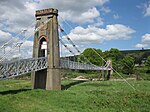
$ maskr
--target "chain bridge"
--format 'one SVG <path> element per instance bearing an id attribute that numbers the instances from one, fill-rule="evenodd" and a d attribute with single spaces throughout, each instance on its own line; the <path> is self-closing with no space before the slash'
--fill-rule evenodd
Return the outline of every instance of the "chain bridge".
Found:
<path id="1" fill-rule="evenodd" d="M 28 73 L 32 73 L 32 88 L 34 89 L 39 88 L 49 90 L 60 90 L 61 88 L 60 70 L 62 69 L 81 70 L 99 70 L 111 71 L 111 62 L 109 61 L 105 61 L 105 66 L 98 66 L 94 65 L 84 56 L 71 39 L 58 23 L 57 17 L 58 15 L 58 11 L 57 9 L 49 8 L 51 9 L 38 10 L 35 15 L 36 17 L 36 28 L 34 32 L 34 37 L 33 54 L 33 58 L 24 59 L 20 59 L 12 60 L 11 61 L 7 60 L 5 54 L 4 55 L 0 60 L 0 79 L 7 79 L 23 75 Z M 60 58 L 60 48 L 59 43 L 61 43 L 72 55 L 76 54 L 66 45 L 62 39 L 60 39 L 58 34 L 59 30 L 58 29 L 67 36 L 66 38 L 79 54 L 82 54 L 87 63 L 83 63 L 82 59 L 78 58 L 78 62 Z M 3 45 L 2 48 L 8 47 L 6 46 L 13 43 L 12 42 L 12 41 L 9 41 Z M 24 42 L 23 40 L 20 44 L 17 43 L 14 47 L 18 46 L 20 47 Z M 27 36 L 24 40 L 25 40 L 29 39 L 28 38 Z"/>
<path id="2" fill-rule="evenodd" d="M 47 68 L 47 58 L 45 57 L 41 57 L 39 58 L 33 58 L 17 60 L 13 61 L 8 61 L 7 63 L 7 61 L 0 64 L 0 79 L 4 79 L 16 77 L 24 74 L 30 73 L 34 71 L 37 71 L 42 70 Z M 81 70 L 111 70 L 111 68 L 106 66 L 107 67 L 102 66 L 102 67 L 100 66 L 92 65 L 84 63 L 74 62 L 75 61 L 65 60 L 61 59 L 60 62 L 60 69 L 64 69 Z"/>

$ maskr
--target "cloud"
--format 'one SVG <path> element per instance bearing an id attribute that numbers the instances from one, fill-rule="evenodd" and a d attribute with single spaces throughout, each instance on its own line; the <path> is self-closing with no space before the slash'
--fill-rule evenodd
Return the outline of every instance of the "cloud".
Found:
<path id="1" fill-rule="evenodd" d="M 142 42 L 145 43 L 150 43 L 150 34 L 146 34 L 142 36 Z"/>
<path id="2" fill-rule="evenodd" d="M 20 56 L 23 58 L 27 58 L 32 57 L 33 43 L 33 41 L 28 41 L 30 40 L 25 41 L 21 46 L 20 49 L 20 53 L 19 52 L 19 47 L 14 48 L 17 49 L 16 53 L 14 54 L 21 54 Z"/>
<path id="3" fill-rule="evenodd" d="M 61 6 L 62 7 L 58 6 L 56 7 L 59 9 L 59 12 L 60 11 L 59 13 L 60 17 L 66 20 L 76 23 L 84 24 L 87 23 L 93 23 L 97 21 L 94 19 L 101 18 L 100 12 L 97 10 L 96 6 L 101 6 L 101 8 L 103 4 L 109 1 L 107 0 L 87 0 L 86 2 L 83 0 L 82 0 L 78 3 L 74 0 L 71 1 L 73 2 L 66 3 L 64 0 L 64 4 L 63 2 Z M 58 7 L 60 7 L 60 10 L 59 8 L 58 8 Z M 75 4 L 77 5 L 74 5 Z"/>
<path id="4" fill-rule="evenodd" d="M 16 46 L 16 43 L 15 45 L 7 46 L 5 49 L 5 53 L 6 53 L 4 56 L 3 51 L 0 55 L 0 57 L 4 57 L 5 55 L 6 58 L 11 60 L 12 58 L 16 58 L 20 56 L 23 58 L 27 58 L 32 57 L 33 42 L 34 41 L 25 41 L 20 47 L 20 52 L 19 50 L 19 46 Z"/>
<path id="5" fill-rule="evenodd" d="M 48 8 L 57 8 L 59 11 L 59 15 L 64 19 L 62 20 L 67 20 L 75 23 L 82 24 L 86 24 L 86 23 L 90 24 L 94 26 L 99 26 L 103 25 L 103 20 L 101 16 L 101 12 L 99 11 L 98 11 L 97 7 L 99 7 L 103 8 L 103 5 L 108 2 L 110 1 L 108 0 L 80 0 L 80 2 L 78 2 L 75 0 L 44 0 L 44 3 L 43 0 L 12 0 L 0 0 L 1 7 L 0 8 L 0 15 L 1 13 L 0 22 L 0 45 L 1 45 L 6 42 L 11 38 L 13 38 L 13 40 L 15 43 L 22 40 L 24 35 L 19 36 L 20 39 L 18 40 L 17 41 L 16 37 L 11 37 L 17 34 L 21 31 L 27 28 L 27 26 L 29 30 L 26 33 L 26 37 L 32 34 L 33 34 L 33 27 L 28 27 L 34 21 L 35 21 L 35 10 L 43 9 Z M 29 51 L 27 54 L 27 49 L 31 47 L 33 41 L 29 42 L 30 41 L 26 42 L 22 45 L 21 49 L 24 49 L 24 55 L 29 54 Z M 12 49 L 12 45 L 11 43 L 8 47 L 7 45 L 6 51 Z M 32 50 L 30 48 L 30 55 L 32 54 Z M 108 12 L 109 7 L 105 8 Z M 17 53 L 17 50 L 14 50 L 14 52 L 16 51 Z"/>
<path id="6" fill-rule="evenodd" d="M 98 18 L 96 17 L 100 16 L 100 14 L 98 10 L 97 10 L 95 7 L 90 9 L 86 12 L 82 13 L 80 17 L 82 17 L 78 20 L 83 20 L 80 22 L 87 22 L 85 21 L 89 22 L 93 22 L 93 18 Z"/>
<path id="7" fill-rule="evenodd" d="M 96 6 L 101 6 L 102 8 L 103 4 L 104 4 L 110 0 L 86 0 L 82 0 L 79 2 L 78 2 L 75 0 L 67 1 L 69 0 L 54 0 L 48 1 L 50 0 L 44 0 L 44 3 L 43 0 L 25 0 L 21 1 L 15 0 L 1 0 L 0 3 L 1 4 L 0 11 L 1 15 L 0 22 L 0 28 L 6 29 L 4 30 L 6 31 L 13 32 L 17 32 L 21 30 L 26 28 L 27 26 L 31 24 L 33 20 L 35 20 L 34 14 L 35 16 L 35 10 L 46 8 L 52 8 L 50 7 L 56 8 L 59 10 L 59 14 L 64 20 L 68 20 L 72 22 L 81 23 L 94 23 L 94 19 L 99 18 L 100 18 L 100 13 L 97 9 Z"/>
<path id="8" fill-rule="evenodd" d="M 104 23 L 103 19 L 99 17 L 95 19 L 95 22 L 91 26 L 96 26 L 97 28 L 98 26 L 102 26 Z M 89 26 L 90 26 L 90 25 Z"/>
<path id="9" fill-rule="evenodd" d="M 113 25 L 107 25 L 105 29 L 92 26 L 86 27 L 88 28 L 84 28 L 80 26 L 79 26 L 73 29 L 68 35 L 71 39 L 77 43 L 87 44 L 88 43 L 92 44 L 95 43 L 102 43 L 103 41 L 116 40 L 124 40 L 132 38 L 131 35 L 131 34 L 135 33 L 135 30 L 131 29 L 131 28 L 121 24 L 115 24 Z"/>
<path id="10" fill-rule="evenodd" d="M 25 41 L 22 45 L 23 48 L 28 48 L 33 46 L 33 41 Z"/>
<path id="11" fill-rule="evenodd" d="M 150 1 L 146 4 L 145 5 L 145 12 L 144 16 L 150 16 Z"/>
<path id="12" fill-rule="evenodd" d="M 75 0 L 54 0 L 48 1 L 50 0 L 44 0 L 44 3 L 43 0 L 39 0 L 39 8 L 47 8 L 51 7 L 56 8 L 63 12 L 68 11 L 66 10 L 70 10 L 72 11 L 80 14 L 81 13 L 86 11 L 92 7 L 97 6 L 101 6 L 105 4 L 105 3 L 109 1 L 110 0 L 91 0 L 93 1 L 89 0 L 84 1 L 86 0 L 80 0 L 80 2 L 78 2 Z"/>
<path id="13" fill-rule="evenodd" d="M 32 57 L 33 45 L 33 41 L 25 41 L 21 47 L 21 54 L 22 58 L 29 58 L 30 57 L 31 58 Z"/>
<path id="14" fill-rule="evenodd" d="M 9 40 L 12 36 L 10 33 L 0 30 L 0 45 L 1 45 Z"/>
<path id="15" fill-rule="evenodd" d="M 110 7 L 103 7 L 100 9 L 102 12 L 109 13 L 112 11 L 108 8 Z"/>
<path id="16" fill-rule="evenodd" d="M 82 0 L 79 2 L 78 2 L 75 0 L 67 1 L 69 0 L 50 0 L 52 1 L 46 0 L 37 0 L 25 0 L 21 1 L 15 0 L 0 0 L 1 7 L 0 8 L 1 17 L 0 20 L 0 28 L 11 33 L 16 33 L 24 29 L 32 23 L 35 19 L 34 14 L 35 16 L 35 10 L 43 9 L 48 8 L 52 8 L 50 7 L 56 8 L 59 10 L 59 14 L 63 19 L 64 20 L 68 20 L 72 22 L 79 23 L 84 23 L 82 24 L 88 23 L 92 23 L 96 22 L 97 26 L 103 24 L 102 19 L 100 16 L 100 12 L 97 10 L 96 6 L 104 7 L 103 6 L 104 4 L 110 1 L 108 0 L 86 0 Z"/>
<path id="17" fill-rule="evenodd" d="M 135 47 L 138 48 L 144 48 L 148 46 L 149 45 L 145 44 L 139 43 L 141 44 L 136 44 Z"/>
<path id="18" fill-rule="evenodd" d="M 119 19 L 120 18 L 118 14 L 114 14 L 113 17 L 115 19 Z"/>
<path id="19" fill-rule="evenodd" d="M 142 36 L 141 39 L 141 43 L 136 44 L 135 47 L 138 48 L 144 48 L 149 46 L 148 43 L 150 43 L 150 34 L 146 34 Z"/>
<path id="20" fill-rule="evenodd" d="M 81 13 L 81 12 L 77 14 L 76 15 L 77 12 L 69 10 L 66 12 L 60 12 L 60 17 L 66 20 L 68 20 L 72 22 L 84 24 L 85 23 L 94 23 L 94 19 L 98 18 L 100 15 L 99 11 L 94 7 L 92 8 L 91 8 L 86 11 Z"/>
<path id="21" fill-rule="evenodd" d="M 13 32 L 17 32 L 20 31 L 25 28 L 26 28 L 28 24 L 29 26 L 32 20 L 33 20 L 34 16 L 31 12 L 32 12 L 31 10 L 29 11 L 27 10 L 31 8 L 30 7 L 26 7 L 27 2 L 26 1 L 10 0 L 1 0 L 0 3 L 1 4 L 0 11 L 1 14 L 0 23 L 6 24 L 5 25 L 4 27 L 5 31 Z"/>
<path id="22" fill-rule="evenodd" d="M 68 43 L 68 42 L 63 40 L 64 43 L 65 41 L 65 45 L 68 47 L 66 48 L 65 46 L 64 48 L 64 45 L 60 44 L 60 53 L 61 57 L 69 56 L 73 56 L 75 53 L 75 55 L 79 55 L 79 51 L 78 53 L 77 51 L 73 46 L 72 44 Z M 76 45 L 77 49 L 81 50 L 80 51 L 80 53 L 81 51 L 82 53 L 85 48 L 85 46 L 83 45 Z M 68 49 L 67 48 L 69 48 L 73 53 L 70 53 Z"/>
<path id="23" fill-rule="evenodd" d="M 60 50 L 60 55 L 63 57 L 72 55 L 72 57 L 75 53 L 76 55 L 76 52 L 74 48 L 71 44 L 66 43 L 65 45 L 68 47 L 66 48 L 64 45 L 61 45 Z M 72 52 L 71 54 L 67 48 L 69 48 L 73 53 Z"/>

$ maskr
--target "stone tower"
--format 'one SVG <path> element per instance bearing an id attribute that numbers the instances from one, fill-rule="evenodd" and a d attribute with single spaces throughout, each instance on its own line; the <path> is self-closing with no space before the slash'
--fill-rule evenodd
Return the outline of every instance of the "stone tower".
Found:
<path id="1" fill-rule="evenodd" d="M 38 26 L 43 26 L 35 33 L 34 38 L 33 54 L 33 58 L 43 57 L 47 57 L 47 60 L 48 64 L 47 69 L 34 72 L 32 75 L 32 88 L 34 89 L 38 89 L 55 90 L 60 90 L 61 88 L 61 82 L 59 69 L 60 65 L 60 61 L 59 46 L 58 26 L 58 22 L 57 18 L 58 14 L 58 10 L 57 9 L 49 8 L 50 9 L 38 10 L 37 10 L 35 15 L 36 17 L 36 28 L 40 27 Z M 45 24 L 46 20 L 48 22 Z"/>

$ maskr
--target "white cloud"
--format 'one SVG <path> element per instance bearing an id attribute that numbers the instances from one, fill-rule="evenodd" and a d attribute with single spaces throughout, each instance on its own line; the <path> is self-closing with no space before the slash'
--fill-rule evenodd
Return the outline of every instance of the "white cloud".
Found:
<path id="1" fill-rule="evenodd" d="M 4 48 L 5 50 L 6 56 L 4 57 L 11 58 L 15 56 L 13 55 L 18 56 L 20 55 L 18 55 L 19 51 L 18 53 L 19 49 L 18 51 L 19 48 L 15 46 L 19 43 L 22 42 L 24 42 L 22 46 L 21 44 L 21 48 L 23 48 L 24 52 L 22 52 L 22 56 L 24 56 L 28 54 L 29 53 L 25 53 L 29 50 L 30 52 L 33 46 L 33 42 L 31 41 L 29 41 L 23 38 L 25 37 L 21 36 L 21 34 L 19 34 L 14 37 L 9 32 L 0 30 L 0 57 L 3 57 L 4 53 Z M 27 38 L 29 35 L 29 31 L 26 36 Z M 31 55 L 27 55 L 30 57 L 31 57 Z M 6 45 L 5 47 L 3 46 Z"/>
<path id="2" fill-rule="evenodd" d="M 110 13 L 112 11 L 108 8 L 110 7 L 102 7 L 101 10 L 102 11 L 106 13 Z"/>
<path id="3" fill-rule="evenodd" d="M 25 0 L 21 1 L 15 0 L 1 0 L 0 3 L 1 4 L 0 11 L 1 15 L 0 22 L 0 28 L 6 29 L 4 30 L 6 31 L 13 32 L 17 32 L 21 30 L 26 28 L 29 24 L 30 25 L 33 20 L 35 20 L 34 14 L 35 16 L 35 10 L 39 9 L 48 8 L 52 8 L 50 7 L 57 8 L 59 11 L 59 15 L 64 18 L 63 19 L 78 23 L 94 23 L 94 19 L 98 18 L 102 18 L 100 17 L 100 13 L 97 9 L 96 6 L 100 6 L 103 7 L 101 6 L 110 0 L 80 0 L 80 2 L 78 2 L 75 0 L 67 1 L 69 0 L 50 0 L 52 1 L 46 0 L 38 0 L 38 3 L 37 0 Z"/>
<path id="4" fill-rule="evenodd" d="M 147 44 L 136 44 L 135 47 L 138 48 L 144 48 L 148 46 Z"/>
<path id="5" fill-rule="evenodd" d="M 80 14 L 81 13 L 86 11 L 92 7 L 95 6 L 101 6 L 107 2 L 110 0 L 94 0 L 90 1 L 92 0 L 88 0 L 84 1 L 86 0 L 81 0 L 78 2 L 75 0 L 54 0 L 48 1 L 50 0 L 44 0 L 44 3 L 43 0 L 39 0 L 39 8 L 47 8 L 51 7 L 56 8 L 63 12 L 65 12 L 67 10 L 71 10 L 75 12 Z"/>
<path id="6" fill-rule="evenodd" d="M 17 32 L 16 33 L 27 27 L 28 24 L 29 26 L 34 17 L 34 15 L 30 13 L 31 11 L 32 10 L 28 11 L 29 8 L 30 10 L 30 7 L 28 7 L 24 6 L 28 3 L 26 1 L 22 1 L 12 0 L 14 1 L 8 0 L 1 0 L 0 3 L 1 4 L 0 11 L 1 15 L 0 22 L 5 24 L 3 24 L 4 26 L 2 27 L 6 30 L 5 31 L 13 32 Z"/>
<path id="7" fill-rule="evenodd" d="M 96 27 L 99 26 L 103 25 L 104 21 L 102 17 L 101 16 L 101 12 L 103 12 L 108 13 L 112 11 L 107 7 L 102 6 L 109 1 L 110 0 L 80 0 L 78 3 L 77 0 L 26 0 L 0 0 L 1 7 L 0 8 L 0 13 L 1 15 L 0 20 L 0 44 L 2 41 L 2 43 L 10 39 L 11 33 L 7 33 L 10 32 L 16 33 L 19 31 L 26 28 L 35 19 L 34 14 L 35 16 L 35 10 L 39 9 L 48 8 L 52 8 L 50 7 L 57 8 L 59 11 L 59 15 L 65 20 L 71 21 L 72 22 L 85 24 L 86 23 L 90 24 L 88 28 L 84 28 L 79 26 L 72 30 L 69 35 L 72 39 L 73 41 L 86 44 L 89 43 L 100 43 L 104 41 L 112 40 L 125 39 L 129 39 L 131 38 L 131 34 L 135 32 L 134 30 L 124 25 L 119 24 L 111 25 L 107 25 L 106 28 L 100 28 Z M 31 41 L 27 41 L 22 45 L 21 50 L 24 56 L 31 56 L 32 54 L 32 48 L 33 42 Z M 148 4 L 146 10 L 145 15 L 148 16 L 150 8 L 150 4 Z M 118 19 L 118 15 L 114 15 L 114 19 Z M 33 31 L 31 32 L 27 32 L 27 35 L 32 34 L 33 34 Z M 100 12 L 97 7 L 101 8 Z M 29 31 L 33 30 L 31 27 Z M 1 35 L 5 35 L 6 38 L 2 38 L 5 37 Z M 8 49 L 11 49 L 10 45 Z"/>
<path id="8" fill-rule="evenodd" d="M 28 48 L 33 46 L 33 41 L 25 41 L 22 46 L 24 48 Z"/>
<path id="9" fill-rule="evenodd" d="M 91 25 L 91 26 L 97 26 L 97 27 L 100 26 L 104 24 L 104 22 L 102 18 L 99 17 L 99 18 L 97 18 L 95 19 L 95 23 L 93 23 L 93 25 Z M 90 25 L 89 26 L 90 26 Z"/>
<path id="10" fill-rule="evenodd" d="M 150 34 L 146 34 L 142 36 L 142 42 L 145 43 L 150 43 Z"/>
<path id="11" fill-rule="evenodd" d="M 1 7 L 0 8 L 0 15 L 1 13 L 0 22 L 0 45 L 5 42 L 9 40 L 11 36 L 11 33 L 16 34 L 25 29 L 34 21 L 35 21 L 35 10 L 43 9 L 48 8 L 56 8 L 59 10 L 59 14 L 64 20 L 68 20 L 72 22 L 86 24 L 84 23 L 89 23 L 94 25 L 92 26 L 98 26 L 103 25 L 103 20 L 101 17 L 100 13 L 96 7 L 103 7 L 104 4 L 110 1 L 108 0 L 81 0 L 78 2 L 75 0 L 43 0 L 18 0 L 0 0 Z M 33 27 L 29 27 L 29 31 L 27 33 L 26 31 L 26 36 L 29 36 L 31 34 L 33 34 Z M 16 39 L 17 38 L 14 38 L 15 42 L 17 42 Z M 8 46 L 9 47 L 12 45 Z"/>
<path id="12" fill-rule="evenodd" d="M 14 43 L 7 46 L 6 45 L 5 51 L 5 55 L 4 52 L 4 48 L 2 49 L 0 49 L 1 53 L 0 51 L 0 57 L 5 57 L 6 59 L 10 59 L 11 61 L 12 58 L 16 58 L 20 56 L 23 58 L 27 58 L 32 57 L 33 42 L 34 41 L 27 41 L 29 40 L 25 41 L 24 42 L 20 47 L 20 53 L 19 50 L 19 46 L 16 46 L 18 42 L 19 43 L 23 42 L 18 40 L 16 40 L 18 41 Z"/>
<path id="13" fill-rule="evenodd" d="M 3 43 L 8 41 L 12 36 L 10 33 L 0 30 L 0 45 Z"/>
<path id="14" fill-rule="evenodd" d="M 90 44 L 95 43 L 102 43 L 103 41 L 114 40 L 122 39 L 123 40 L 129 39 L 131 38 L 131 34 L 135 33 L 135 30 L 132 29 L 124 25 L 120 24 L 117 24 L 113 25 L 107 25 L 105 29 L 92 26 L 87 27 L 89 28 L 84 28 L 80 26 L 77 27 L 70 32 L 68 36 L 74 41 L 76 42 L 85 44 L 90 43 Z"/>
<path id="15" fill-rule="evenodd" d="M 96 19 L 99 20 L 102 18 L 100 17 L 100 13 L 97 9 L 96 6 L 101 6 L 110 0 L 86 0 L 82 0 L 79 2 L 78 2 L 75 0 L 68 1 L 64 0 L 64 1 L 57 0 L 53 0 L 49 1 L 50 0 L 44 0 L 44 3 L 43 0 L 25 0 L 21 1 L 15 0 L 1 0 L 0 3 L 1 4 L 0 11 L 1 15 L 0 22 L 0 28 L 4 29 L 3 30 L 15 33 L 24 29 L 35 19 L 34 14 L 35 16 L 35 10 L 40 9 L 47 8 L 51 8 L 51 7 L 59 9 L 59 15 L 65 20 L 67 20 L 78 23 L 94 23 L 95 20 L 93 19 L 99 18 L 100 18 L 100 19 Z M 101 23 L 102 25 L 102 22 Z"/>
<path id="16" fill-rule="evenodd" d="M 84 19 L 85 18 L 89 19 L 98 17 L 100 14 L 96 8 L 95 7 L 90 9 L 86 12 L 82 13 L 81 17 L 82 15 Z"/>
<path id="17" fill-rule="evenodd" d="M 150 43 L 150 34 L 146 34 L 142 36 L 141 39 L 141 43 L 136 44 L 135 47 L 138 48 L 145 48 L 146 46 L 146 48 L 150 45 L 147 43 Z"/>
<path id="18" fill-rule="evenodd" d="M 145 14 L 143 15 L 147 16 L 150 16 L 150 0 L 145 6 Z"/>
<path id="19" fill-rule="evenodd" d="M 113 15 L 114 20 L 115 19 L 119 19 L 120 18 L 118 14 L 114 14 L 116 15 Z"/>
<path id="20" fill-rule="evenodd" d="M 20 56 L 23 58 L 27 58 L 32 57 L 33 43 L 33 41 L 30 41 L 29 40 L 25 41 L 21 46 L 20 49 L 20 53 L 19 52 L 19 47 L 15 47 L 16 51 L 15 56 L 16 54 L 22 54 Z M 20 55 L 17 55 L 17 57 L 18 56 Z"/>
<path id="21" fill-rule="evenodd" d="M 65 48 L 63 44 L 62 46 L 61 44 L 60 53 L 62 57 L 73 55 L 74 54 L 70 53 L 68 49 L 67 50 L 68 47 L 75 55 L 76 53 L 76 52 L 74 48 L 71 44 L 66 43 L 65 45 L 67 46 L 67 49 L 66 47 Z"/>
<path id="22" fill-rule="evenodd" d="M 64 18 L 63 19 L 78 23 L 83 23 L 81 24 L 88 23 L 94 23 L 95 22 L 94 19 L 98 18 L 100 16 L 100 12 L 94 7 L 92 8 L 91 8 L 86 11 L 82 12 L 78 12 L 78 14 L 76 14 L 77 12 L 69 10 L 66 12 L 60 12 L 60 17 Z"/>

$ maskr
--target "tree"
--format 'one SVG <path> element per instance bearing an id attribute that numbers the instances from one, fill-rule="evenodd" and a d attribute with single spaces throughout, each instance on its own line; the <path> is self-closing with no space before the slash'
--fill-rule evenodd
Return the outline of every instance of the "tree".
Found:
<path id="1" fill-rule="evenodd" d="M 121 53 L 118 49 L 114 48 L 112 48 L 108 51 L 105 51 L 104 54 L 105 60 L 111 59 L 112 61 L 112 65 L 115 70 L 119 71 L 120 69 L 120 65 Z"/>
<path id="2" fill-rule="evenodd" d="M 111 50 L 105 52 L 105 57 L 106 59 L 110 58 L 114 61 L 118 60 L 120 58 L 121 54 L 121 53 L 118 49 L 114 48 L 109 49 Z"/>
<path id="3" fill-rule="evenodd" d="M 89 64 L 88 59 L 91 63 L 95 65 L 101 66 L 103 63 L 102 59 L 101 58 L 100 56 L 97 55 L 100 54 L 101 56 L 103 56 L 103 52 L 100 49 L 95 49 L 93 50 L 93 48 L 88 48 L 84 50 L 83 53 L 79 55 L 79 58 L 83 61 Z M 94 51 L 94 50 L 96 50 Z M 97 51 L 95 52 L 95 51 Z M 96 53 L 96 52 L 98 52 Z M 99 53 L 97 54 L 97 53 Z M 87 58 L 87 59 L 86 59 Z"/>
<path id="4" fill-rule="evenodd" d="M 150 56 L 148 56 L 145 64 L 146 66 L 150 67 Z"/>
<path id="5" fill-rule="evenodd" d="M 126 74 L 130 74 L 133 73 L 134 64 L 135 60 L 132 56 L 129 55 L 125 56 L 122 60 L 122 65 L 121 63 L 122 67 L 122 72 Z"/>
<path id="6" fill-rule="evenodd" d="M 148 68 L 147 74 L 148 73 L 150 73 L 150 56 L 148 56 L 146 61 L 145 64 Z"/>

